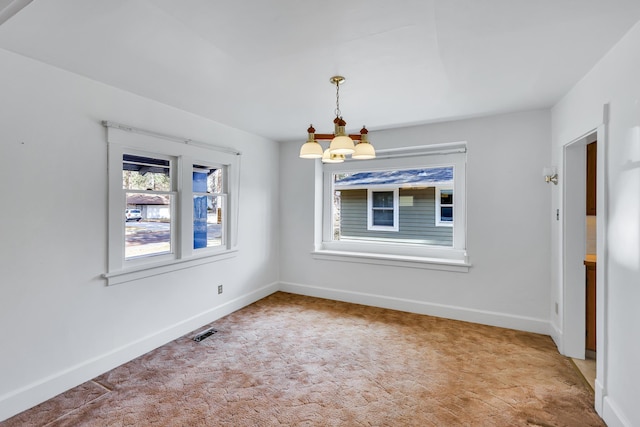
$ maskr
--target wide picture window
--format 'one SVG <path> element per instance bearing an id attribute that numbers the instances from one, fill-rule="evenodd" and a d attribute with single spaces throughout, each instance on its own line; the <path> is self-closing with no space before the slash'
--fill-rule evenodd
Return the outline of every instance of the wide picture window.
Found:
<path id="1" fill-rule="evenodd" d="M 322 259 L 336 259 L 374 263 L 383 263 L 460 271 L 467 271 L 465 194 L 466 172 L 466 143 L 457 143 L 381 151 L 376 159 L 361 161 L 354 160 L 338 164 L 316 164 L 322 171 L 322 197 L 316 198 L 323 203 L 315 208 L 322 210 L 322 241 L 316 242 L 314 257 Z"/>
<path id="2" fill-rule="evenodd" d="M 236 199 L 240 154 L 230 149 L 200 143 L 196 147 L 192 141 L 188 145 L 170 137 L 160 137 L 149 132 L 106 123 L 108 131 L 109 153 L 109 253 L 108 272 L 104 275 L 110 285 L 226 258 L 235 251 L 235 230 L 238 204 Z"/>

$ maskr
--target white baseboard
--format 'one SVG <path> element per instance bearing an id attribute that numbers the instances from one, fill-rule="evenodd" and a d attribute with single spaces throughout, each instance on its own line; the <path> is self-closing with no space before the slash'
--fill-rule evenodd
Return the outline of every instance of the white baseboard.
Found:
<path id="1" fill-rule="evenodd" d="M 603 399 L 603 404 L 601 416 L 607 425 L 609 427 L 631 427 L 632 425 L 621 412 L 618 407 L 610 397 L 606 396 Z"/>
<path id="2" fill-rule="evenodd" d="M 126 345 L 25 386 L 0 397 L 0 422 L 53 397 L 154 349 L 263 298 L 279 290 L 279 284 L 275 282 L 234 299 L 159 331 Z"/>
<path id="3" fill-rule="evenodd" d="M 433 316 L 519 330 L 547 335 L 551 334 L 550 322 L 546 320 L 514 315 L 432 303 L 380 295 L 356 292 L 285 282 L 281 282 L 280 287 L 281 291 L 310 296 L 341 301 Z"/>
<path id="4" fill-rule="evenodd" d="M 564 354 L 563 351 L 563 332 L 559 329 L 555 323 L 551 322 L 549 322 L 550 327 L 549 328 L 550 335 L 556 345 L 558 350 L 560 354 Z"/>
<path id="5" fill-rule="evenodd" d="M 595 382 L 595 388 L 594 392 L 595 396 L 595 401 L 594 406 L 597 413 L 602 417 L 603 417 L 604 394 L 604 389 L 603 385 L 598 377 L 596 377 Z"/>

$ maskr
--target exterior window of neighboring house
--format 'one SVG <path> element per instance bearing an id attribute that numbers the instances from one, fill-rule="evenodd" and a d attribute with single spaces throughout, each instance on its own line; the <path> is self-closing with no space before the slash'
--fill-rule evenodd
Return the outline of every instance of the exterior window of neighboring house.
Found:
<path id="1" fill-rule="evenodd" d="M 191 146 L 150 135 L 108 126 L 109 149 L 109 254 L 108 271 L 104 276 L 111 285 L 225 258 L 235 252 L 235 220 L 237 216 L 237 202 L 231 214 L 228 207 L 231 198 L 237 191 L 239 171 L 238 153 L 218 152 L 204 146 Z M 236 172 L 232 177 L 229 173 L 230 169 Z"/>
<path id="2" fill-rule="evenodd" d="M 436 203 L 436 226 L 446 226 L 453 227 L 453 188 L 444 188 L 438 187 L 436 190 L 436 195 L 435 199 Z"/>
<path id="3" fill-rule="evenodd" d="M 399 212 L 398 205 L 398 196 L 399 192 L 397 188 L 391 190 L 379 191 L 368 189 L 367 200 L 368 200 L 367 221 L 367 230 L 394 231 L 398 231 L 398 216 Z"/>
<path id="4" fill-rule="evenodd" d="M 316 218 L 322 218 L 321 231 L 322 240 L 316 239 L 314 258 L 325 259 L 341 256 L 361 262 L 365 259 L 378 261 L 403 262 L 445 265 L 447 270 L 462 271 L 467 268 L 465 191 L 466 175 L 466 142 L 403 149 L 381 150 L 377 158 L 372 160 L 350 161 L 337 164 L 317 164 L 323 173 L 316 175 L 323 180 L 322 191 L 322 205 L 318 207 L 323 213 Z"/>

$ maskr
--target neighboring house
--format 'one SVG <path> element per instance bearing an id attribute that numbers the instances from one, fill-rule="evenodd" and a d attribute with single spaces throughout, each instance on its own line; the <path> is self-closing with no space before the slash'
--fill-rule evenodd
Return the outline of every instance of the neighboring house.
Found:
<path id="1" fill-rule="evenodd" d="M 126 202 L 128 208 L 136 208 L 141 210 L 142 218 L 146 220 L 150 219 L 161 220 L 170 219 L 170 206 L 168 196 L 155 194 L 148 194 L 134 193 L 128 195 Z"/>
<path id="2" fill-rule="evenodd" d="M 335 210 L 340 229 L 336 235 L 336 239 L 369 239 L 402 241 L 441 246 L 451 246 L 453 237 L 453 167 L 440 167 L 436 168 L 366 172 L 350 174 L 337 174 L 334 181 L 335 201 Z"/>

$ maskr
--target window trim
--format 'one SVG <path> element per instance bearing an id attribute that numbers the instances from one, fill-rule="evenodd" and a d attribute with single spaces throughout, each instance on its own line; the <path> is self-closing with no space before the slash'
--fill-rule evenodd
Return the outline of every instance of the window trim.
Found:
<path id="1" fill-rule="evenodd" d="M 457 272 L 468 272 L 471 265 L 467 260 L 456 260 L 437 257 L 430 258 L 428 257 L 386 254 L 378 253 L 366 253 L 346 251 L 325 250 L 312 250 L 312 258 L 319 260 L 343 262 L 350 262 L 397 267 L 413 268 Z"/>
<path id="2" fill-rule="evenodd" d="M 466 247 L 466 141 L 449 143 L 378 150 L 377 159 L 350 161 L 338 164 L 324 164 L 317 160 L 315 164 L 315 176 L 314 249 L 311 256 L 316 259 L 357 262 L 371 264 L 432 269 L 462 272 L 467 272 L 471 266 Z M 454 166 L 454 218 L 453 247 L 441 247 L 383 242 L 332 241 L 331 204 L 325 202 L 325 198 L 333 196 L 331 175 L 336 172 L 360 172 L 381 170 Z"/>
<path id="3" fill-rule="evenodd" d="M 107 280 L 107 285 L 122 283 L 207 263 L 229 258 L 237 253 L 237 230 L 240 163 L 240 153 L 233 150 L 147 131 L 110 122 L 102 122 L 107 129 L 108 158 L 107 162 L 108 178 L 108 249 L 107 272 L 101 276 Z M 171 158 L 175 182 L 173 189 L 176 193 L 171 215 L 175 230 L 172 234 L 172 254 L 135 258 L 125 261 L 124 254 L 125 241 L 124 212 L 126 205 L 125 191 L 122 187 L 122 161 L 124 153 L 141 154 L 150 157 L 159 156 Z M 193 249 L 193 198 L 192 173 L 194 164 L 205 164 L 226 168 L 225 180 L 223 184 L 227 193 L 226 199 L 227 207 L 225 228 L 227 238 L 225 245 L 197 249 Z"/>
<path id="4" fill-rule="evenodd" d="M 455 190 L 454 192 L 454 197 L 453 203 L 449 204 L 441 204 L 441 190 L 454 190 L 452 186 L 436 186 L 435 203 L 435 227 L 454 227 L 454 221 L 442 221 L 441 216 L 442 213 L 441 208 L 444 207 L 450 207 L 454 208 L 455 202 Z M 455 210 L 454 212 L 454 219 L 455 217 Z"/>
<path id="5" fill-rule="evenodd" d="M 376 187 L 375 189 L 371 188 L 367 188 L 367 230 L 372 231 L 382 231 L 399 232 L 399 187 Z M 374 221 L 373 215 L 374 209 L 383 209 L 388 210 L 388 208 L 377 208 L 373 206 L 373 193 L 380 192 L 389 192 L 389 191 L 393 192 L 393 207 L 390 209 L 393 210 L 393 225 L 390 226 L 376 225 L 372 222 Z"/>

